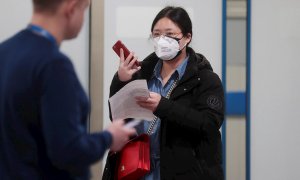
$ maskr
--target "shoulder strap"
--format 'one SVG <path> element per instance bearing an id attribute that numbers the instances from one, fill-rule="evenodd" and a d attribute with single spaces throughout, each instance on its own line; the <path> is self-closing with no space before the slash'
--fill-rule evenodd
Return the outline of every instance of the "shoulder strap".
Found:
<path id="1" fill-rule="evenodd" d="M 179 75 L 173 83 L 168 92 L 166 96 L 167 99 L 169 99 L 172 92 L 176 86 L 179 79 Z M 152 132 L 154 126 L 157 121 L 158 118 L 155 116 L 153 120 L 152 120 L 147 132 L 148 135 L 150 135 L 154 132 Z"/>

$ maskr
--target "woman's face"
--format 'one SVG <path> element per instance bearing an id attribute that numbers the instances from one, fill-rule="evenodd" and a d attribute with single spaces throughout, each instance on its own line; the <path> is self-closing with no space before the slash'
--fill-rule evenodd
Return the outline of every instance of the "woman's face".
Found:
<path id="1" fill-rule="evenodd" d="M 168 18 L 164 17 L 165 18 L 160 19 L 154 26 L 152 33 L 152 37 L 157 37 L 163 35 L 174 38 L 182 39 L 179 42 L 179 44 L 180 48 L 184 46 L 188 43 L 189 43 L 190 39 L 190 35 L 187 37 L 183 37 L 183 35 L 180 28 L 172 21 Z"/>

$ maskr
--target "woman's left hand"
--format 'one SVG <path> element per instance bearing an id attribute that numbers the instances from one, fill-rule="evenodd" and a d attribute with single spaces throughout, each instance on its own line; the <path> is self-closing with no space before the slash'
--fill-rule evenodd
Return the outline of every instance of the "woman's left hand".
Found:
<path id="1" fill-rule="evenodd" d="M 155 111 L 161 99 L 161 95 L 157 93 L 153 92 L 150 92 L 150 94 L 148 98 L 142 97 L 135 97 L 136 99 L 137 104 L 142 107 L 150 110 L 153 112 Z"/>

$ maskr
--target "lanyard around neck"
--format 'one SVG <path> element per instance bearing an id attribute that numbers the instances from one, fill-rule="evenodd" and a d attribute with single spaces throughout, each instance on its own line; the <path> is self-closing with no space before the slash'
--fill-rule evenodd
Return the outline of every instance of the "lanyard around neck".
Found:
<path id="1" fill-rule="evenodd" d="M 47 39 L 52 42 L 52 43 L 57 44 L 57 43 L 53 35 L 52 35 L 46 30 L 41 27 L 36 25 L 35 25 L 32 24 L 28 25 L 27 29 L 33 32 L 34 33 L 46 38 Z"/>

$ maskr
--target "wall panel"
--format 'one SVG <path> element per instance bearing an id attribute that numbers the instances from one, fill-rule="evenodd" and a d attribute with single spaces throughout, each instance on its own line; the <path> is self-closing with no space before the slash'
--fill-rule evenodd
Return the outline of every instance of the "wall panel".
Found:
<path id="1" fill-rule="evenodd" d="M 300 150 L 299 128 L 300 124 L 299 118 L 300 116 L 299 106 L 300 108 L 300 73 L 299 69 L 300 65 L 299 59 L 300 37 L 300 1 L 296 0 L 251 0 L 251 64 L 251 149 L 251 179 L 256 180 L 266 179 L 279 180 L 285 179 L 292 180 L 297 180 L 300 176 L 299 154 Z"/>

